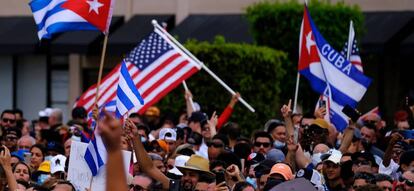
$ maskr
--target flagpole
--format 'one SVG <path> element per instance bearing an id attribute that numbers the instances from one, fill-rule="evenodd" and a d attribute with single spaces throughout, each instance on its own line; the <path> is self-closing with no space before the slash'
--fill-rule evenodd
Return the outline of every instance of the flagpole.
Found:
<path id="1" fill-rule="evenodd" d="M 350 60 L 350 58 L 352 46 L 353 37 L 354 35 L 352 34 L 353 30 L 352 31 L 353 26 L 353 22 L 354 21 L 350 20 L 349 30 L 348 41 L 347 53 L 346 57 L 347 55 L 347 60 Z"/>
<path id="2" fill-rule="evenodd" d="M 296 113 L 297 111 L 297 104 L 298 94 L 300 79 L 300 74 L 298 71 L 297 75 L 296 84 L 295 91 L 294 102 L 293 109 L 293 113 Z"/>
<path id="3" fill-rule="evenodd" d="M 228 91 L 233 95 L 236 95 L 236 92 L 233 90 L 224 82 L 214 73 L 206 66 L 199 60 L 190 52 L 184 47 L 173 37 L 163 28 L 158 24 L 156 20 L 152 20 L 152 25 L 153 23 L 154 27 L 163 32 L 163 34 L 167 36 L 169 40 L 170 40 L 182 51 L 188 56 L 195 61 L 199 65 L 218 82 Z M 255 109 L 250 105 L 241 97 L 238 97 L 239 101 L 248 108 L 251 112 L 255 112 Z"/>
<path id="4" fill-rule="evenodd" d="M 97 85 L 96 89 L 96 93 L 94 105 L 97 105 L 99 96 L 99 91 L 102 75 L 104 63 L 106 51 L 108 39 L 108 33 L 106 33 L 104 39 L 104 41 L 102 51 L 100 62 L 100 66 L 99 71 Z"/>
<path id="5" fill-rule="evenodd" d="M 196 110 L 194 104 L 192 97 L 190 95 L 189 100 L 190 101 L 193 111 L 195 111 Z M 182 83 L 184 88 L 186 92 L 189 92 L 189 90 L 187 85 L 184 79 Z"/>

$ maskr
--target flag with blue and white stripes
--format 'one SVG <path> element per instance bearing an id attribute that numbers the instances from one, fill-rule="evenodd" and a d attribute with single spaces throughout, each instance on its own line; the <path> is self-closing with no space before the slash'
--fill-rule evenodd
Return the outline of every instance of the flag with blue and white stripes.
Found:
<path id="1" fill-rule="evenodd" d="M 125 62 L 122 62 L 120 72 L 117 91 L 116 94 L 116 111 L 115 111 L 117 118 L 121 118 L 124 115 L 130 110 L 139 104 L 143 105 L 144 101 L 140 94 L 131 77 L 128 70 Z"/>
<path id="2" fill-rule="evenodd" d="M 346 104 L 356 109 L 357 103 L 361 100 L 371 83 L 371 79 L 366 76 L 344 57 L 333 48 L 322 36 L 314 24 L 306 7 L 305 6 L 301 31 L 299 72 L 308 79 L 314 91 L 329 98 L 328 104 L 329 108 L 330 121 L 332 122 L 339 131 L 343 131 L 348 125 L 348 117 L 341 111 Z"/>
<path id="3" fill-rule="evenodd" d="M 112 15 L 113 0 L 87 1 L 88 0 L 32 0 L 29 4 L 37 26 L 39 39 L 50 38 L 55 33 L 70 31 L 85 30 L 99 30 L 105 33 L 107 32 L 111 21 Z"/>
<path id="4" fill-rule="evenodd" d="M 87 148 L 84 155 L 84 158 L 87 164 L 90 169 L 93 176 L 97 176 L 100 167 L 104 165 L 107 158 L 107 153 L 106 148 L 103 143 L 102 139 L 97 130 L 96 126 L 95 125 L 94 132 L 92 135 Z"/>

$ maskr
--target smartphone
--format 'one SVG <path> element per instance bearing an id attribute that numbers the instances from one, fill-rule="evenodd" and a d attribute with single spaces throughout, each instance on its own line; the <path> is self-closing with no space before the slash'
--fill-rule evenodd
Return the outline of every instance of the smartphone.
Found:
<path id="1" fill-rule="evenodd" d="M 326 100 L 321 99 L 320 101 L 319 99 L 319 108 L 323 107 L 326 108 Z"/>
<path id="2" fill-rule="evenodd" d="M 224 171 L 220 171 L 215 173 L 216 177 L 216 184 L 221 184 L 219 183 L 225 182 L 225 176 Z"/>
<path id="3" fill-rule="evenodd" d="M 172 179 L 170 181 L 169 191 L 180 191 L 180 180 L 176 180 Z"/>
<path id="4" fill-rule="evenodd" d="M 405 138 L 403 139 L 414 139 L 414 130 L 402 130 L 398 132 Z"/>
<path id="5" fill-rule="evenodd" d="M 342 112 L 350 118 L 353 122 L 357 122 L 357 120 L 361 117 L 361 113 L 355 109 L 354 109 L 350 106 L 349 105 L 345 105 L 343 109 L 342 108 Z"/>

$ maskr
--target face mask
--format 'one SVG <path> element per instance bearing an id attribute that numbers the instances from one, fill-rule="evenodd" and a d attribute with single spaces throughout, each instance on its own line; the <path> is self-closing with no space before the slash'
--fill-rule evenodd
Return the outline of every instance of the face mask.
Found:
<path id="1" fill-rule="evenodd" d="M 312 156 L 312 164 L 315 166 L 322 161 L 321 160 L 322 153 L 314 153 Z"/>
<path id="2" fill-rule="evenodd" d="M 249 184 L 253 185 L 254 188 L 257 189 L 257 185 L 256 178 L 252 178 L 248 176 L 246 179 L 246 182 L 251 183 Z"/>
<path id="3" fill-rule="evenodd" d="M 54 157 L 49 155 L 45 157 L 45 161 L 52 161 L 50 160 Z"/>
<path id="4" fill-rule="evenodd" d="M 275 140 L 273 144 L 273 145 L 276 149 L 280 149 L 284 147 L 286 144 L 286 143 L 281 142 L 277 140 Z"/>
<path id="5" fill-rule="evenodd" d="M 140 138 L 142 143 L 146 142 L 147 140 L 145 137 L 141 136 Z"/>
<path id="6" fill-rule="evenodd" d="M 38 178 L 38 182 L 37 180 L 38 185 L 42 185 L 45 181 L 46 180 L 50 177 L 49 175 L 45 174 L 41 174 Z"/>

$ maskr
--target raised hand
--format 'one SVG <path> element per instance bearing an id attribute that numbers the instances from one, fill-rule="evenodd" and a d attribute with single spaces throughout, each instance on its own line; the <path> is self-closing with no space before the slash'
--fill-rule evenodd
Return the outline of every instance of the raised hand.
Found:
<path id="1" fill-rule="evenodd" d="M 120 146 L 122 133 L 122 129 L 120 121 L 112 116 L 108 113 L 105 113 L 105 115 L 98 123 L 98 131 L 101 136 L 104 143 L 106 147 L 108 152 L 117 151 L 115 150 L 120 150 Z"/>
<path id="2" fill-rule="evenodd" d="M 240 97 L 240 93 L 238 92 L 235 93 L 237 94 L 232 95 L 232 97 L 229 104 L 231 108 L 232 107 L 233 108 L 238 101 Z"/>
<path id="3" fill-rule="evenodd" d="M 314 114 L 316 118 L 319 118 L 323 119 L 326 114 L 326 108 L 324 107 L 319 107 L 315 112 Z"/>
<path id="4" fill-rule="evenodd" d="M 11 170 L 12 166 L 11 168 L 11 157 L 9 149 L 5 146 L 3 144 L 3 149 L 0 153 L 0 162 L 1 166 L 5 169 L 7 169 Z"/>
<path id="5" fill-rule="evenodd" d="M 292 113 L 291 104 L 291 99 L 289 99 L 289 101 L 287 105 L 283 105 L 281 109 L 282 116 L 285 118 L 290 117 Z"/>

